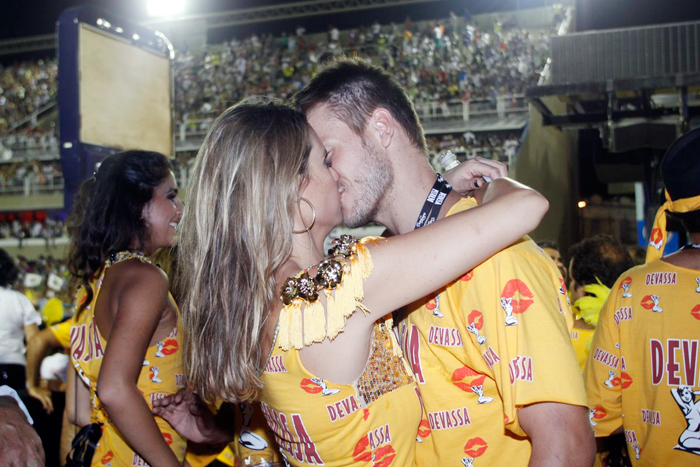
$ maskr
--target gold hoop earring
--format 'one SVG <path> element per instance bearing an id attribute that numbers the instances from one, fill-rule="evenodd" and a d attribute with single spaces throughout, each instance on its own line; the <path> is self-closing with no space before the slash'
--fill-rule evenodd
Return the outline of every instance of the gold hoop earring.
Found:
<path id="1" fill-rule="evenodd" d="M 299 234 L 307 232 L 312 228 L 315 223 L 316 217 L 316 213 L 315 208 L 311 202 L 307 199 L 301 196 L 300 201 L 306 202 L 311 208 L 313 217 L 310 225 L 308 226 L 304 223 L 303 216 L 301 216 L 301 209 L 299 209 L 300 215 L 301 220 L 305 227 L 307 227 L 303 230 L 299 230 L 299 231 L 292 230 L 293 235 L 294 234 Z"/>

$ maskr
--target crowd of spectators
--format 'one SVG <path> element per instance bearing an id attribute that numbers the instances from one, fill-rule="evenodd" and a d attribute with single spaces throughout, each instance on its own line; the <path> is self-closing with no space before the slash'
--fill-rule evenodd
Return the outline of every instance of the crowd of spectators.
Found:
<path id="1" fill-rule="evenodd" d="M 468 21 L 453 15 L 448 20 L 418 25 L 408 19 L 401 25 L 392 22 L 387 28 L 376 22 L 372 26 L 346 31 L 342 36 L 336 27 L 330 26 L 328 35 L 321 40 L 307 36 L 301 26 L 294 34 L 277 37 L 254 35 L 243 40 L 233 39 L 220 44 L 179 52 L 175 59 L 176 112 L 179 121 L 218 112 L 247 96 L 261 95 L 285 99 L 290 97 L 308 81 L 324 60 L 340 53 L 364 56 L 392 73 L 401 83 L 414 101 L 461 99 L 495 99 L 497 95 L 521 94 L 527 86 L 536 84 L 549 52 L 549 30 L 536 32 L 513 28 L 507 29 L 497 20 L 489 30 L 481 30 Z"/>
<path id="2" fill-rule="evenodd" d="M 201 134 L 207 131 L 213 115 L 247 96 L 258 95 L 287 99 L 304 86 L 326 59 L 340 53 L 362 56 L 390 71 L 403 85 L 422 113 L 427 103 L 439 102 L 439 109 L 447 109 L 447 101 L 458 99 L 471 102 L 470 106 L 476 111 L 482 106 L 494 108 L 497 96 L 510 96 L 506 105 L 520 105 L 512 96 L 521 94 L 527 86 L 535 84 L 548 55 L 550 30 L 527 31 L 496 21 L 490 28 L 480 29 L 469 18 L 452 15 L 445 20 L 418 24 L 408 18 L 402 23 L 383 26 L 378 23 L 343 32 L 331 25 L 327 35 L 308 35 L 302 26 L 291 34 L 252 36 L 245 39 L 234 39 L 202 48 L 178 51 L 174 60 L 176 121 L 185 122 Z M 56 94 L 57 59 L 47 59 L 0 67 L 0 134 L 54 98 Z M 447 135 L 429 140 L 429 149 L 434 155 L 448 146 L 468 154 L 507 160 L 517 151 L 518 135 L 505 135 L 501 132 L 475 134 L 468 132 L 463 135 Z M 62 171 L 57 161 L 30 160 L 0 164 L 0 190 L 24 185 L 26 178 L 35 186 L 52 185 Z M 56 128 L 18 130 L 0 139 L 0 162 L 19 152 L 30 153 L 59 154 Z M 185 167 L 190 154 L 178 158 L 179 165 Z"/>
<path id="3" fill-rule="evenodd" d="M 62 176 L 62 172 L 60 164 L 58 160 L 50 160 L 46 161 L 36 160 L 29 160 L 25 161 L 0 163 L 0 193 L 8 188 L 23 187 L 27 179 L 32 185 L 40 187 L 47 186 L 61 186 L 59 182 Z"/>
<path id="4" fill-rule="evenodd" d="M 514 131 L 474 132 L 468 131 L 462 134 L 447 134 L 439 136 L 429 136 L 425 139 L 428 146 L 429 153 L 434 156 L 445 150 L 449 150 L 458 155 L 462 155 L 467 158 L 478 156 L 506 162 L 510 160 L 515 156 L 520 145 L 519 132 Z"/>
<path id="5" fill-rule="evenodd" d="M 56 58 L 48 58 L 35 61 L 28 61 L 4 67 L 0 64 L 0 133 L 8 130 L 13 124 L 17 123 L 54 99 L 57 93 L 58 62 Z"/>
<path id="6" fill-rule="evenodd" d="M 65 224 L 63 220 L 45 217 L 34 219 L 21 219 L 13 215 L 3 215 L 0 215 L 0 239 L 10 238 L 25 239 L 35 238 L 52 239 L 62 237 L 67 235 Z"/>

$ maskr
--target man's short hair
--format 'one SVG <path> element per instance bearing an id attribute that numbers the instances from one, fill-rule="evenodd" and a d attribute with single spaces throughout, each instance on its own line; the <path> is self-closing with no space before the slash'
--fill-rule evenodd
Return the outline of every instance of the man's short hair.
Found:
<path id="1" fill-rule="evenodd" d="M 295 103 L 307 114 L 318 105 L 327 104 L 338 119 L 348 125 L 355 134 L 362 137 L 369 117 L 376 108 L 381 107 L 386 108 L 403 129 L 415 147 L 427 154 L 425 136 L 413 104 L 403 88 L 395 78 L 380 68 L 372 65 L 362 58 L 340 56 L 329 61 L 321 72 L 316 75 L 294 98 Z"/>
<path id="2" fill-rule="evenodd" d="M 573 279 L 580 285 L 595 284 L 598 278 L 605 285 L 611 288 L 620 275 L 635 265 L 625 247 L 614 237 L 607 235 L 599 235 L 581 241 L 570 248 L 570 254 L 572 262 L 571 273 Z"/>

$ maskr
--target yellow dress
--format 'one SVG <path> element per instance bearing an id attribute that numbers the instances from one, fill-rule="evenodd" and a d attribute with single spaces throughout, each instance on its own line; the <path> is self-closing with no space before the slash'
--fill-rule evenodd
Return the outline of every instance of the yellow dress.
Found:
<path id="1" fill-rule="evenodd" d="M 415 448 L 422 413 L 419 393 L 407 363 L 402 356 L 392 329 L 391 318 L 382 319 L 375 323 L 368 363 L 360 376 L 353 384 L 335 384 L 309 372 L 303 365 L 294 334 L 295 302 L 290 302 L 280 315 L 279 332 L 261 378 L 264 386 L 261 401 L 262 410 L 274 434 L 282 456 L 292 466 L 324 465 L 333 467 L 355 465 L 382 467 L 390 466 L 409 467 L 415 465 Z M 351 288 L 356 299 L 362 297 L 361 284 L 357 279 L 368 276 L 371 271 L 371 261 L 367 249 L 360 247 L 344 275 L 327 307 L 328 322 L 324 329 L 338 329 L 331 324 L 337 323 L 332 307 L 345 300 L 344 295 Z M 306 321 L 312 316 L 308 304 L 302 312 Z M 360 304 L 352 304 L 352 310 L 346 309 L 340 312 L 347 317 Z M 284 339 L 293 344 L 286 346 Z"/>
<path id="2" fill-rule="evenodd" d="M 101 336 L 94 319 L 94 306 L 98 298 L 105 272 L 113 265 L 119 262 L 129 260 L 137 260 L 150 263 L 143 255 L 129 252 L 123 252 L 116 255 L 113 261 L 108 261 L 98 279 L 91 284 L 95 293 L 90 303 L 78 316 L 73 318 L 70 334 L 71 360 L 83 382 L 89 387 L 92 407 L 91 422 L 104 423 L 101 437 L 92 460 L 92 465 L 102 467 L 133 466 L 147 466 L 147 462 L 130 448 L 102 406 L 96 392 L 97 381 L 104 355 L 108 342 Z M 153 346 L 148 347 L 137 385 L 150 408 L 153 401 L 175 393 L 185 385 L 181 364 L 181 345 L 177 327 L 167 337 Z M 185 457 L 186 441 L 164 420 L 155 416 L 156 422 L 164 438 L 181 463 Z M 81 303 L 85 299 L 84 291 L 79 294 L 77 303 Z"/>

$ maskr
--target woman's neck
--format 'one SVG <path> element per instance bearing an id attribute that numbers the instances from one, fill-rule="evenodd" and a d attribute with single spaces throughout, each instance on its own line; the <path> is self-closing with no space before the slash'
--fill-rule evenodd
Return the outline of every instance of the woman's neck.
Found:
<path id="1" fill-rule="evenodd" d="M 293 238 L 293 247 L 290 259 L 299 265 L 302 269 L 307 268 L 322 261 L 325 256 L 323 249 L 323 245 L 326 238 L 330 232 L 320 232 L 320 229 L 315 232 L 313 228 L 312 231 L 307 233 L 295 234 Z"/>

